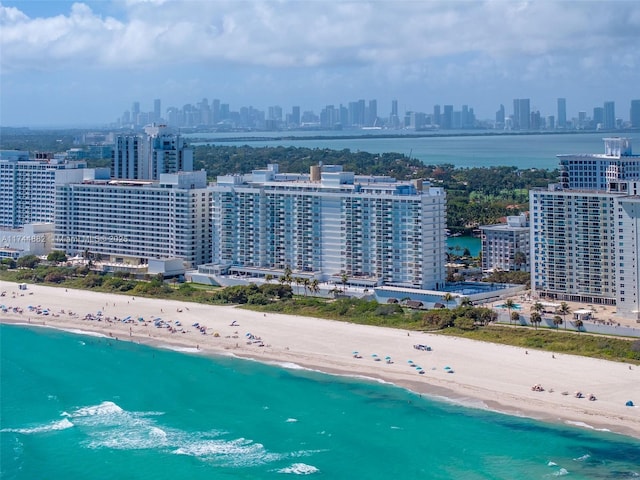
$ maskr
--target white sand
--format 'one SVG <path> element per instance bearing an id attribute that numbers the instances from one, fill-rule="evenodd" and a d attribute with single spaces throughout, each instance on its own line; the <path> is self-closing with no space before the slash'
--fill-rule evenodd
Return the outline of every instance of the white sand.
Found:
<path id="1" fill-rule="evenodd" d="M 570 423 L 589 428 L 605 429 L 640 438 L 640 407 L 625 407 L 628 400 L 640 405 L 640 367 L 627 364 L 532 350 L 449 337 L 316 319 L 299 316 L 257 313 L 232 307 L 207 305 L 91 292 L 29 284 L 27 291 L 20 291 L 17 284 L 0 281 L 0 291 L 7 292 L 0 302 L 9 308 L 8 313 L 0 313 L 3 322 L 44 323 L 48 326 L 102 333 L 120 339 L 208 354 L 231 354 L 271 363 L 285 364 L 290 363 L 329 373 L 369 377 L 393 383 L 419 393 L 446 398 L 459 403 L 553 422 Z M 165 328 L 156 328 L 150 319 L 158 317 L 173 324 L 178 319 L 187 333 L 171 333 Z M 102 311 L 104 317 L 133 318 L 135 323 L 83 320 L 84 316 Z M 27 309 L 28 305 L 46 308 L 57 316 L 38 314 Z M 574 397 L 576 391 L 597 396 L 597 401 Z M 248 342 L 247 333 L 261 338 L 264 346 Z M 208 327 L 206 336 L 191 325 L 197 322 Z M 408 359 L 423 367 L 425 373 L 421 374 L 409 365 Z M 413 348 L 414 344 L 429 345 L 433 351 L 421 351 Z M 545 391 L 531 391 L 534 384 L 541 384 Z M 23 314 L 11 312 L 13 307 L 23 308 Z M 455 373 L 447 373 L 444 366 L 450 366 Z M 362 358 L 354 358 L 353 351 L 358 351 Z M 145 324 L 136 320 L 139 316 L 145 318 Z M 386 363 L 385 356 L 390 356 L 393 363 Z M 374 361 L 373 354 L 377 354 L 381 361 Z M 70 317 L 69 309 L 79 315 Z M 229 325 L 235 320 L 239 326 Z"/>

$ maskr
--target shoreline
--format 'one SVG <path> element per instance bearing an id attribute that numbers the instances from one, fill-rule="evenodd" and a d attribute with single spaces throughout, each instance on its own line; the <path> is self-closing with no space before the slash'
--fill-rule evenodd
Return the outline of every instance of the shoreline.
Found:
<path id="1" fill-rule="evenodd" d="M 0 291 L 7 291 L 0 301 L 9 311 L 0 314 L 0 323 L 43 326 L 85 335 L 98 334 L 120 340 L 210 357 L 231 356 L 273 365 L 282 368 L 298 368 L 363 380 L 384 382 L 439 401 L 567 426 L 611 432 L 640 439 L 640 408 L 624 406 L 627 400 L 639 403 L 640 368 L 629 364 L 520 348 L 460 338 L 291 315 L 260 313 L 229 306 L 216 306 L 170 300 L 142 298 L 29 284 L 27 292 L 18 290 L 18 284 L 0 281 Z M 574 391 L 596 395 L 596 401 L 575 397 Z M 48 309 L 48 315 L 34 313 L 27 308 L 38 306 Z M 432 351 L 416 350 L 413 345 L 430 345 Z M 158 328 L 154 323 L 159 319 L 171 328 Z M 532 385 L 542 385 L 543 391 L 532 391 Z M 83 319 L 89 313 L 95 320 Z M 417 364 L 425 373 L 418 373 Z"/>

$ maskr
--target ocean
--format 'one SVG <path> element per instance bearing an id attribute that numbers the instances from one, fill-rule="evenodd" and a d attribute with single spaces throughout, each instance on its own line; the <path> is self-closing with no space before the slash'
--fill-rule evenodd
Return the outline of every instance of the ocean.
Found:
<path id="1" fill-rule="evenodd" d="M 206 142 L 193 142 L 195 146 L 207 143 L 218 145 L 248 145 L 252 147 L 277 146 L 314 148 L 323 149 L 361 151 L 372 153 L 396 152 L 419 160 L 428 165 L 451 164 L 459 168 L 502 166 L 514 166 L 522 169 L 533 168 L 553 170 L 558 167 L 557 154 L 605 153 L 603 138 L 612 134 L 596 133 L 502 135 L 470 135 L 466 136 L 456 135 L 445 136 L 439 135 L 411 136 L 405 133 L 383 138 L 373 136 L 366 131 L 320 132 L 299 132 L 207 133 L 184 134 L 188 138 L 206 139 Z M 361 135 L 357 138 L 340 138 L 354 135 Z M 377 134 L 388 134 L 388 131 L 376 131 Z"/>
<path id="2" fill-rule="evenodd" d="M 452 404 L 442 400 L 426 398 L 397 387 L 368 380 L 333 376 L 285 365 L 273 366 L 231 357 L 207 358 L 197 354 L 156 348 L 105 338 L 26 326 L 0 325 L 1 379 L 0 478 L 9 480 L 28 479 L 283 479 L 298 475 L 336 479 L 541 479 L 565 476 L 574 479 L 636 478 L 640 476 L 640 450 L 637 439 L 566 425 L 555 425 Z"/>

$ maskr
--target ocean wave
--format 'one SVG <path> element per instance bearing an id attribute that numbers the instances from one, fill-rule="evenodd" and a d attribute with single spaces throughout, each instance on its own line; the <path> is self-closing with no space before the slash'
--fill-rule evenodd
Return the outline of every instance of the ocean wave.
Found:
<path id="1" fill-rule="evenodd" d="M 47 432 L 63 430 L 74 427 L 74 424 L 66 418 L 61 420 L 50 423 L 46 425 L 28 428 L 18 428 L 14 429 L 10 428 L 1 429 L 0 432 L 8 432 L 26 434 L 30 434 Z"/>
<path id="2" fill-rule="evenodd" d="M 573 459 L 575 461 L 584 461 L 590 458 L 592 456 L 589 454 L 585 454 L 581 456 Z"/>
<path id="3" fill-rule="evenodd" d="M 109 401 L 105 401 L 100 404 L 86 407 L 79 408 L 70 414 L 65 412 L 61 415 L 68 416 L 74 418 L 101 415 L 107 415 L 120 414 L 124 412 L 124 410 L 116 404 Z"/>
<path id="4" fill-rule="evenodd" d="M 171 452 L 178 455 L 186 455 L 196 457 L 204 461 L 211 462 L 221 466 L 234 467 L 241 467 L 254 466 L 273 462 L 281 459 L 282 455 L 268 452 L 262 444 L 253 442 L 243 438 L 232 440 L 226 440 L 218 439 L 189 441 L 178 448 Z"/>
<path id="5" fill-rule="evenodd" d="M 291 474 L 303 475 L 307 475 L 319 472 L 318 468 L 314 466 L 302 463 L 295 463 L 287 467 L 278 470 L 278 473 Z"/>
<path id="6" fill-rule="evenodd" d="M 611 430 L 604 428 L 596 428 L 593 426 L 584 422 L 576 421 L 565 421 L 566 424 L 580 427 L 596 431 L 605 432 L 610 432 Z"/>

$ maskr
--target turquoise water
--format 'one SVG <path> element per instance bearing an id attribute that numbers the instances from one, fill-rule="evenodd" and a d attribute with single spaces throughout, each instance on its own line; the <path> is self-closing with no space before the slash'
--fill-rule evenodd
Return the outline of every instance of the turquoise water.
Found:
<path id="1" fill-rule="evenodd" d="M 511 308 L 514 310 L 521 310 L 522 306 L 519 304 L 514 304 Z M 508 308 L 503 304 L 499 304 L 501 305 L 496 305 L 497 308 Z"/>
<path id="2" fill-rule="evenodd" d="M 372 153 L 396 152 L 419 160 L 428 165 L 451 164 L 458 168 L 501 166 L 515 166 L 519 168 L 533 168 L 553 170 L 558 167 L 557 154 L 588 153 L 604 153 L 603 133 L 518 135 L 454 136 L 436 136 L 412 137 L 398 135 L 390 138 L 371 138 L 368 134 L 357 138 L 336 138 L 331 136 L 341 135 L 361 135 L 360 131 L 346 131 L 344 132 L 256 132 L 252 135 L 238 132 L 237 137 L 244 137 L 237 141 L 229 138 L 235 135 L 230 133 L 194 134 L 187 134 L 186 137 L 208 138 L 212 144 L 259 147 L 266 146 L 287 146 L 323 149 L 361 151 Z M 315 135 L 328 138 L 309 138 Z M 259 137 L 252 140 L 250 136 Z"/>
<path id="3" fill-rule="evenodd" d="M 456 237 L 447 237 L 446 242 L 448 248 L 452 248 L 454 249 L 452 253 L 456 255 L 462 255 L 465 248 L 468 248 L 470 253 L 472 257 L 476 257 L 479 255 L 482 246 L 480 238 L 468 236 L 460 236 Z M 460 249 L 456 249 L 457 246 Z"/>
<path id="4" fill-rule="evenodd" d="M 307 474 L 312 478 L 407 479 L 540 479 L 566 475 L 576 479 L 629 478 L 640 474 L 640 449 L 637 442 L 623 436 L 547 424 L 429 400 L 393 386 L 341 378 L 298 369 L 279 368 L 233 358 L 208 358 L 90 336 L 82 336 L 53 330 L 1 325 L 1 478 L 6 479 L 271 479 Z"/>

